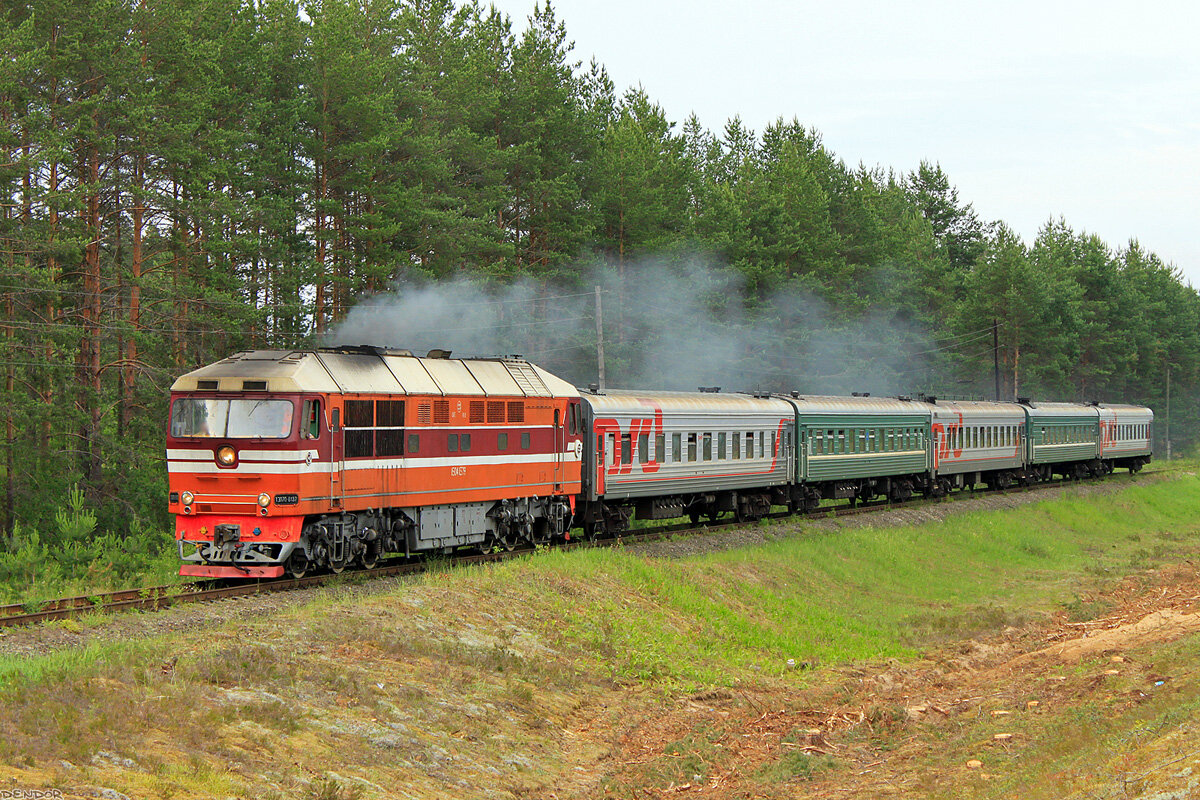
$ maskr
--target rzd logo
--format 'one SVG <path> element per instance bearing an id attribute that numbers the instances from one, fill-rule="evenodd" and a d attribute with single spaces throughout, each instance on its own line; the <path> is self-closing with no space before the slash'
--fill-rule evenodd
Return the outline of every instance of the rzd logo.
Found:
<path id="1" fill-rule="evenodd" d="M 653 417 L 631 418 L 627 435 L 621 431 L 620 423 L 615 419 L 596 419 L 593 424 L 599 441 L 610 441 L 607 464 L 600 464 L 608 475 L 620 475 L 629 474 L 633 471 L 634 463 L 632 453 L 642 435 L 657 439 L 663 432 L 663 413 L 659 404 L 653 401 L 643 399 L 638 402 L 653 410 Z M 657 447 L 653 457 L 644 462 L 639 461 L 638 466 L 643 473 L 656 473 L 661 467 L 660 460 L 663 454 L 657 452 Z M 622 451 L 626 445 L 630 450 L 630 458 L 623 464 Z"/>

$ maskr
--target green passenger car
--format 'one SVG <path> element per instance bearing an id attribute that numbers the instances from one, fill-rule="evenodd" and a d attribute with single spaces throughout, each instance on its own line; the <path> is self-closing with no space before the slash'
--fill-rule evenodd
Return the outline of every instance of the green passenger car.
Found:
<path id="1" fill-rule="evenodd" d="M 796 407 L 798 454 L 795 466 L 797 483 L 806 487 L 809 497 L 867 499 L 879 493 L 898 499 L 906 498 L 916 488 L 924 488 L 931 468 L 930 408 L 924 403 L 893 398 L 800 396 L 784 397 Z"/>

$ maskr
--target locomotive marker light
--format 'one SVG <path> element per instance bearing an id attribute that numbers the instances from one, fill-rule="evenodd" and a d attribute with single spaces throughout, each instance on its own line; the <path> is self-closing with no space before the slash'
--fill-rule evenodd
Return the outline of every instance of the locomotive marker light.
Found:
<path id="1" fill-rule="evenodd" d="M 272 499 L 270 494 L 263 492 L 258 495 L 257 500 L 259 506 L 265 510 L 270 504 Z"/>
<path id="2" fill-rule="evenodd" d="M 216 458 L 219 465 L 225 467 L 232 467 L 236 465 L 237 461 L 237 457 L 236 452 L 232 446 L 225 445 L 217 449 Z"/>
<path id="3" fill-rule="evenodd" d="M 184 506 L 191 506 L 194 501 L 194 494 L 189 491 L 184 491 L 181 495 L 181 499 Z"/>

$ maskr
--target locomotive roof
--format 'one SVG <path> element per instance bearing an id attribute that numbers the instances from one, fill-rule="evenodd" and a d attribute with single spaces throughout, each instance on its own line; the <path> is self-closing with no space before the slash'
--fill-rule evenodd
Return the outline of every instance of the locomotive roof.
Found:
<path id="1" fill-rule="evenodd" d="M 406 352 L 392 352 L 369 348 L 348 348 L 335 350 L 303 351 L 271 350 L 244 351 L 181 376 L 171 387 L 176 392 L 215 390 L 225 392 L 264 391 L 275 393 L 312 392 L 334 393 L 554 397 L 575 397 L 579 394 L 571 385 L 522 358 L 510 357 L 459 359 L 414 356 Z"/>

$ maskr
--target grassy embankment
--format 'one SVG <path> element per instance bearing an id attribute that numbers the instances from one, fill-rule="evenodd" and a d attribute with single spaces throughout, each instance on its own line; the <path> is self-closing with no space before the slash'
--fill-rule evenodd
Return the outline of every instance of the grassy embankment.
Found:
<path id="1" fill-rule="evenodd" d="M 1002 512 L 970 512 L 918 527 L 805 531 L 801 523 L 763 523 L 777 538 L 764 546 L 674 560 L 652 560 L 618 549 L 548 552 L 496 566 L 438 571 L 364 597 L 350 584 L 321 592 L 311 602 L 255 619 L 24 658 L 0 658 L 0 776 L 24 785 L 105 785 L 138 796 L 401 796 L 440 797 L 537 795 L 551 789 L 599 794 L 604 785 L 626 796 L 638 785 L 663 787 L 721 773 L 727 732 L 705 720 L 641 762 L 621 757 L 659 709 L 674 709 L 679 699 L 717 686 L 732 689 L 735 705 L 762 697 L 802 707 L 838 681 L 842 665 L 910 661 L 931 646 L 996 633 L 1067 607 L 1087 619 L 1104 614 L 1106 599 L 1093 593 L 1123 576 L 1196 555 L 1200 479 L 1146 479 L 1121 492 L 1059 499 Z M 1167 735 L 1199 715 L 1196 680 L 1176 680 L 1173 702 L 1114 713 L 1101 704 L 1027 723 L 1061 735 L 1004 763 L 1062 777 L 1066 764 L 1095 764 L 1133 724 L 1146 736 Z M 813 758 L 784 748 L 747 779 L 765 796 L 789 795 L 787 781 L 812 774 L 837 776 L 838 757 Z M 982 720 L 933 733 L 945 758 L 956 760 L 970 753 Z M 1195 656 L 1196 642 L 1187 639 L 1163 652 L 1164 670 Z M 978 790 L 1040 779 L 1025 771 Z M 111 624 L 98 618 L 65 625 L 68 629 Z M 879 713 L 902 729 L 895 707 Z M 1089 725 L 1087 738 L 1076 735 L 1080 719 Z M 875 724 L 879 737 L 901 733 Z"/>

